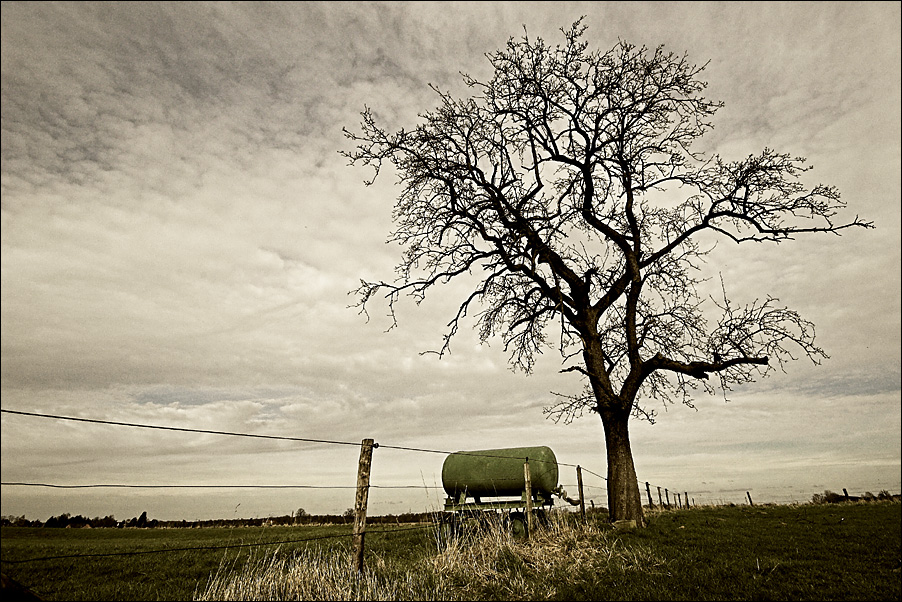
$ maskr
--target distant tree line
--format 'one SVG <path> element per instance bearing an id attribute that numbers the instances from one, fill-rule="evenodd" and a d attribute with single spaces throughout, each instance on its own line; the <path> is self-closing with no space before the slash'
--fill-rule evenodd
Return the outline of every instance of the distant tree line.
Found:
<path id="1" fill-rule="evenodd" d="M 354 524 L 354 509 L 350 508 L 340 515 L 313 515 L 306 512 L 302 507 L 292 514 L 262 518 L 217 519 L 190 521 L 165 521 L 154 519 L 148 519 L 146 510 L 139 516 L 120 521 L 112 515 L 92 518 L 66 513 L 56 516 L 52 516 L 45 521 L 29 520 L 24 516 L 0 516 L 0 526 L 7 527 L 57 528 L 201 528 L 224 527 L 254 527 L 308 525 L 329 525 Z M 814 494 L 811 501 L 814 504 L 868 501 L 899 500 L 902 496 L 883 490 L 876 495 L 868 491 L 861 496 L 848 496 L 845 491 L 841 494 L 827 490 L 822 494 Z M 437 521 L 442 512 L 420 512 L 414 513 L 391 514 L 367 517 L 367 524 L 429 523 Z"/>
<path id="2" fill-rule="evenodd" d="M 148 519 L 146 510 L 139 516 L 123 521 L 117 520 L 113 515 L 92 518 L 66 513 L 56 516 L 52 516 L 45 521 L 26 519 L 25 515 L 0 517 L 0 526 L 51 528 L 192 528 L 215 527 L 249 527 L 336 524 L 353 524 L 353 508 L 340 515 L 312 515 L 300 509 L 293 514 L 263 518 L 241 519 L 218 519 L 191 521 L 167 521 Z M 368 517 L 367 522 L 371 524 L 391 524 L 429 522 L 435 519 L 436 512 L 422 512 Z"/>
<path id="3" fill-rule="evenodd" d="M 68 513 L 64 513 L 58 516 L 52 516 L 45 521 L 26 519 L 25 515 L 19 516 L 6 516 L 0 517 L 0 525 L 5 526 L 28 527 L 61 528 L 150 528 L 161 526 L 161 521 L 148 519 L 146 510 L 140 516 L 122 521 L 117 520 L 112 514 L 102 518 L 100 517 L 88 518 L 78 514 L 74 516 Z"/>
<path id="4" fill-rule="evenodd" d="M 854 501 L 865 501 L 888 500 L 899 499 L 900 495 L 894 495 L 885 490 L 880 491 L 876 496 L 870 492 L 866 492 L 861 496 L 850 496 L 844 489 L 842 495 L 829 490 L 825 490 L 823 494 L 814 494 L 812 497 L 812 503 L 816 504 L 835 503 Z"/>

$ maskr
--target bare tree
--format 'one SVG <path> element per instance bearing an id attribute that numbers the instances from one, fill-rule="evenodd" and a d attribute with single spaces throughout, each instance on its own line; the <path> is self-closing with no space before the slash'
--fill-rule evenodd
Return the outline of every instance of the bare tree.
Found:
<path id="1" fill-rule="evenodd" d="M 580 374 L 585 386 L 580 395 L 561 395 L 546 411 L 553 419 L 569 421 L 587 411 L 598 413 L 604 426 L 610 518 L 644 521 L 628 432 L 630 417 L 654 418 L 654 411 L 639 404 L 640 400 L 689 404 L 698 389 L 711 393 L 764 376 L 801 352 L 816 363 L 827 355 L 815 345 L 814 325 L 770 297 L 741 307 L 730 300 L 725 291 L 710 299 L 700 292 L 698 270 L 712 249 L 702 244 L 720 237 L 738 243 L 787 241 L 802 233 L 839 232 L 851 227 L 874 227 L 858 218 L 837 223 L 836 213 L 845 206 L 834 186 L 802 186 L 805 160 L 768 149 L 733 163 L 693 150 L 692 144 L 712 127 L 710 119 L 723 104 L 702 97 L 706 83 L 698 79 L 704 68 L 660 48 L 650 50 L 621 42 L 605 53 L 588 50 L 581 20 L 563 31 L 566 43 L 552 47 L 540 39 L 509 40 L 505 49 L 487 55 L 495 73 L 487 84 L 463 75 L 474 96 L 460 100 L 435 88 L 440 104 L 412 130 L 386 131 L 367 107 L 358 132 L 344 131 L 356 149 L 344 153 L 353 164 L 372 166 L 376 177 L 386 161 L 395 168 L 401 189 L 394 211 L 393 240 L 405 248 L 395 281 L 362 282 L 356 292 L 362 313 L 375 296 L 385 296 L 395 326 L 395 303 L 408 294 L 420 302 L 432 287 L 471 273 L 479 280 L 450 321 L 440 353 L 448 352 L 450 341 L 472 308 L 481 341 L 500 336 L 513 366 L 529 373 L 540 350 L 555 346 L 564 358 L 564 370 Z"/>

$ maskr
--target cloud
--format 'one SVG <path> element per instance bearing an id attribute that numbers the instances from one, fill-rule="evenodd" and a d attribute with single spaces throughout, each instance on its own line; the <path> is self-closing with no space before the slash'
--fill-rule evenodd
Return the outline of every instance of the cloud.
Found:
<path id="1" fill-rule="evenodd" d="M 402 303 L 396 329 L 377 303 L 367 323 L 348 294 L 361 279 L 390 279 L 401 251 L 386 243 L 397 189 L 391 173 L 367 188 L 368 170 L 348 167 L 337 151 L 349 148 L 341 127 L 355 128 L 362 108 L 370 105 L 388 129 L 410 127 L 439 100 L 428 85 L 469 96 L 459 70 L 484 79 L 490 66 L 483 55 L 524 33 L 558 43 L 559 29 L 586 13 L 590 44 L 605 50 L 621 39 L 708 61 L 709 97 L 726 100 L 705 147 L 734 160 L 767 146 L 809 156 L 816 168 L 805 181 L 837 184 L 854 213 L 877 222 L 878 229 L 743 251 L 722 243 L 713 253 L 709 276 L 722 272 L 729 292 L 745 302 L 771 293 L 813 321 L 831 360 L 819 368 L 797 361 L 789 371 L 737 392 L 732 404 L 704 397 L 697 412 L 672 406 L 655 427 L 634 426 L 639 478 L 702 480 L 725 488 L 738 454 L 760 459 L 762 483 L 769 469 L 795 474 L 796 464 L 841 465 L 844 456 L 828 444 L 839 437 L 854 461 L 899 464 L 898 429 L 899 363 L 899 62 L 898 8 L 885 5 L 720 5 L 516 3 L 86 4 L 4 3 L 2 29 L 2 371 L 4 407 L 113 420 L 359 441 L 363 436 L 414 447 L 448 450 L 548 442 L 563 460 L 604 471 L 602 431 L 593 415 L 566 427 L 545 420 L 540 409 L 551 401 L 550 391 L 572 392 L 579 379 L 558 373 L 560 358 L 548 352 L 532 377 L 511 373 L 497 341 L 480 347 L 473 331 L 463 328 L 444 359 L 419 353 L 440 347 L 449 317 L 467 291 L 457 284 L 438 289 L 421 305 Z M 3 415 L 3 480 L 69 479 L 75 466 L 84 480 L 193 480 L 346 482 L 356 463 L 355 449 L 242 441 L 50 423 Z M 393 484 L 434 483 L 443 456 L 385 449 L 373 472 Z M 182 496 L 140 494 L 158 513 L 224 516 L 236 506 L 234 491 Z M 103 513 L 104 497 L 82 495 L 83 509 L 65 506 L 70 499 L 3 490 L 4 512 Z M 253 512 L 293 511 L 300 496 L 260 496 Z M 353 502 L 323 493 L 307 511 L 340 511 Z M 132 516 L 145 510 L 117 497 L 117 513 Z M 384 508 L 394 508 L 406 498 L 381 491 Z M 695 468 L 681 472 L 677 459 L 688 457 Z"/>

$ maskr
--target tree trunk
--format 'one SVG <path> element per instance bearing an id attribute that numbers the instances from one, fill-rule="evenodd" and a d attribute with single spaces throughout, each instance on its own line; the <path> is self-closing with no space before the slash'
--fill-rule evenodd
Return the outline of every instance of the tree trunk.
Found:
<path id="1" fill-rule="evenodd" d="M 644 518 L 640 493 L 636 476 L 630 443 L 628 426 L 630 417 L 629 413 L 610 411 L 601 414 L 604 431 L 607 456 L 607 484 L 610 521 L 625 520 L 634 520 L 639 528 L 644 526 Z"/>

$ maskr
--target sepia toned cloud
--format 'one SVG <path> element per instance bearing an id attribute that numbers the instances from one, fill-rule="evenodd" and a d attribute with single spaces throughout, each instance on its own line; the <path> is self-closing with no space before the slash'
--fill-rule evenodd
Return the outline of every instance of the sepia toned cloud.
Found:
<path id="1" fill-rule="evenodd" d="M 576 392 L 581 386 L 550 349 L 530 377 L 511 371 L 499 342 L 480 345 L 474 332 L 462 329 L 445 358 L 421 352 L 437 349 L 467 286 L 450 283 L 419 304 L 401 303 L 397 328 L 377 304 L 367 320 L 348 293 L 363 279 L 391 279 L 401 250 L 387 243 L 397 188 L 390 172 L 368 188 L 369 170 L 346 165 L 344 127 L 355 129 L 366 106 L 391 130 L 416 126 L 418 114 L 438 105 L 433 86 L 457 96 L 471 95 L 460 74 L 489 77 L 488 53 L 525 34 L 554 43 L 583 14 L 592 45 L 606 51 L 621 39 L 653 48 L 659 45 L 706 67 L 707 95 L 725 102 L 703 147 L 732 161 L 771 147 L 810 159 L 806 182 L 835 184 L 849 205 L 848 215 L 875 221 L 876 228 L 749 249 L 718 243 L 708 268 L 715 295 L 721 274 L 729 293 L 744 303 L 771 294 L 817 325 L 818 342 L 831 357 L 820 367 L 802 359 L 782 373 L 723 398 L 701 398 L 695 407 L 659 407 L 659 423 L 633 426 L 639 479 L 675 479 L 711 489 L 770 487 L 776 500 L 806 472 L 812 476 L 798 487 L 869 488 L 899 488 L 900 326 L 900 51 L 897 4 L 451 3 L 44 3 L 4 2 L 2 21 L 2 408 L 128 422 L 358 442 L 368 436 L 388 444 L 442 450 L 549 443 L 562 460 L 604 471 L 603 431 L 593 415 L 567 426 L 546 420 L 542 411 L 556 392 Z M 2 414 L 3 481 L 353 483 L 355 452 L 321 445 L 261 443 L 73 424 Z M 43 491 L 2 488 L 4 513 L 45 519 L 52 513 L 137 515 L 144 508 L 157 519 L 213 518 L 241 503 L 250 513 L 340 512 L 353 503 L 332 491 L 299 505 L 296 493 L 237 500 L 234 492 L 141 495 L 142 509 L 116 494 L 79 494 L 78 502 Z M 443 456 L 382 449 L 373 470 L 387 484 L 434 484 Z M 381 491 L 373 503 L 418 511 L 431 502 L 422 492 L 407 500 Z M 849 462 L 866 467 L 855 484 Z"/>

